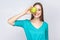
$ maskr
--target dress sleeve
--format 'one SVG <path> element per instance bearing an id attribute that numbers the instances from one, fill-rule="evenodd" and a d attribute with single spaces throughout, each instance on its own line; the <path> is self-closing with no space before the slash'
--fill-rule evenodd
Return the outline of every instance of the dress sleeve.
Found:
<path id="1" fill-rule="evenodd" d="M 48 24 L 46 24 L 45 35 L 45 39 L 48 40 L 49 40 L 48 37 Z"/>
<path id="2" fill-rule="evenodd" d="M 22 27 L 24 26 L 24 21 L 26 20 L 17 20 L 15 21 L 13 26 Z"/>

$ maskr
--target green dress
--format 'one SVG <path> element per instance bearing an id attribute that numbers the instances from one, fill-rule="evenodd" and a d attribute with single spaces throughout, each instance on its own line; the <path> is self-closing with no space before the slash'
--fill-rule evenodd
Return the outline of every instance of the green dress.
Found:
<path id="1" fill-rule="evenodd" d="M 48 24 L 44 21 L 41 27 L 39 28 L 38 29 L 33 26 L 30 20 L 26 19 L 24 20 L 17 20 L 14 22 L 14 26 L 18 27 L 22 27 L 24 29 L 27 39 L 28 40 L 48 40 Z"/>

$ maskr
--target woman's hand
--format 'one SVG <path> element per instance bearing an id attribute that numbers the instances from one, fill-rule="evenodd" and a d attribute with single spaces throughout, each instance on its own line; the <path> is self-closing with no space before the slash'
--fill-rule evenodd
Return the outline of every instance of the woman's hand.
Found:
<path id="1" fill-rule="evenodd" d="M 21 17 L 28 13 L 30 13 L 30 9 L 33 7 L 31 6 L 23 12 L 16 15 L 8 19 L 8 23 L 12 25 L 14 25 L 15 20 L 16 20 Z"/>
<path id="2" fill-rule="evenodd" d="M 25 10 L 27 14 L 28 13 L 31 13 L 30 10 L 33 6 L 30 6 L 29 8 Z"/>

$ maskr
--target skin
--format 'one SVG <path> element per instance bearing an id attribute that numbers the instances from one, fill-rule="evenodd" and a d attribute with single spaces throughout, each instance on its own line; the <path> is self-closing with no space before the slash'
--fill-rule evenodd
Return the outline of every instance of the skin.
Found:
<path id="1" fill-rule="evenodd" d="M 37 8 L 37 10 L 36 14 L 33 14 L 34 18 L 35 19 L 31 20 L 31 23 L 35 26 L 33 27 L 40 28 L 40 26 L 41 26 L 43 22 L 39 20 L 41 19 L 39 18 L 41 15 L 41 7 L 42 6 L 38 5 L 33 6 Z"/>
<path id="2" fill-rule="evenodd" d="M 35 19 L 30 20 L 32 24 L 35 28 L 40 28 L 40 26 L 41 26 L 43 22 L 39 20 L 39 18 L 41 15 L 41 6 L 39 5 L 35 5 L 35 6 L 37 9 L 37 10 L 36 14 L 33 14 L 34 18 Z M 24 10 L 24 12 L 18 14 L 8 19 L 8 23 L 13 26 L 15 21 L 16 20 L 28 13 L 30 13 L 30 9 L 34 6 L 31 6 L 29 8 Z"/>
<path id="3" fill-rule="evenodd" d="M 38 9 L 37 10 L 36 14 L 33 14 L 34 18 L 39 18 L 41 15 L 41 9 L 40 5 L 36 5 L 34 6 Z"/>

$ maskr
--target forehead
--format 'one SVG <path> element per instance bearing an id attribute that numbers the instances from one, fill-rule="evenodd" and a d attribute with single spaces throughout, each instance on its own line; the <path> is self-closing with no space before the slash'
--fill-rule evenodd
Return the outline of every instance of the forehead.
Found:
<path id="1" fill-rule="evenodd" d="M 41 9 L 41 7 L 42 6 L 38 5 L 33 6 L 39 9 Z"/>

